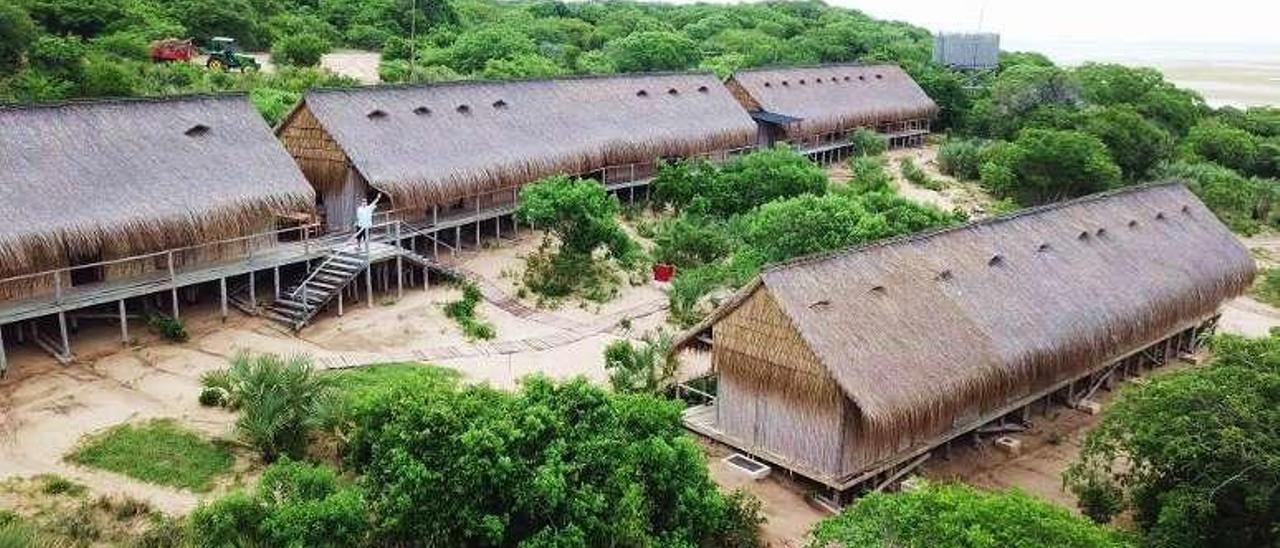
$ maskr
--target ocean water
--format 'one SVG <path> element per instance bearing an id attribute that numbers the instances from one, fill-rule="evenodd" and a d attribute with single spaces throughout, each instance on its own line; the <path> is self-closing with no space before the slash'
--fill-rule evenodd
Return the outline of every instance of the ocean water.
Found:
<path id="1" fill-rule="evenodd" d="M 1007 39 L 1002 42 L 1002 49 L 1036 51 L 1046 54 L 1057 63 L 1071 66 L 1093 61 L 1159 68 L 1174 84 L 1200 92 L 1211 106 L 1280 106 L 1280 44 L 1180 43 L 1144 43 L 1100 42 L 1077 40 L 1017 40 Z"/>

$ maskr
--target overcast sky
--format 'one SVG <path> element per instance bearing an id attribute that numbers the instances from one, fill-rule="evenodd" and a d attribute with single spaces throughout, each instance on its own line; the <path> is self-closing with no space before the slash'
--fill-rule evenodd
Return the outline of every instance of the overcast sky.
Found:
<path id="1" fill-rule="evenodd" d="M 1043 41 L 1075 40 L 1117 42 L 1147 42 L 1280 43 L 1280 0 L 1217 0 L 1210 2 L 1135 0 L 1081 0 L 1063 1 L 1025 0 L 827 0 L 830 4 L 859 9 L 878 18 L 903 20 L 934 30 L 968 31 L 978 29 L 980 21 L 982 30 L 1000 32 L 1006 48 L 1016 48 L 1018 44 L 1033 44 Z M 1186 9 L 1187 4 L 1197 9 Z"/>

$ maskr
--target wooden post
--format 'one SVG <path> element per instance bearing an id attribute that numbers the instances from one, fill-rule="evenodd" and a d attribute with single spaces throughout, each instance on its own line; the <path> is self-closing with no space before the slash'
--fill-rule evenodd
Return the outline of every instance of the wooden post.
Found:
<path id="1" fill-rule="evenodd" d="M 3 325 L 0 325 L 0 379 L 6 374 L 7 368 L 7 359 L 4 348 Z"/>
<path id="2" fill-rule="evenodd" d="M 55 304 L 61 304 L 62 298 L 62 294 L 61 277 L 59 272 L 54 272 L 55 284 Z"/>
<path id="3" fill-rule="evenodd" d="M 396 261 L 396 272 L 397 294 L 397 298 L 403 298 L 403 273 L 402 262 L 403 256 L 400 250 L 402 250 L 401 241 L 401 227 L 398 221 L 395 226 L 395 238 L 397 250 Z"/>
<path id="4" fill-rule="evenodd" d="M 370 246 L 369 238 L 366 235 L 365 244 L 365 276 L 366 288 L 367 308 L 373 308 L 372 268 Z"/>
<path id="5" fill-rule="evenodd" d="M 434 258 L 438 256 L 438 244 L 439 246 L 438 238 L 439 234 L 438 219 L 438 205 L 433 205 L 432 212 L 432 230 L 430 233 L 433 243 L 432 257 Z"/>
<path id="6" fill-rule="evenodd" d="M 475 245 L 477 250 L 479 250 L 481 245 L 481 210 L 479 197 L 477 197 L 476 205 L 475 224 Z"/>
<path id="7" fill-rule="evenodd" d="M 513 226 L 512 230 L 514 237 L 518 237 L 518 221 L 515 214 L 513 209 L 512 218 L 513 222 Z M 513 207 L 518 209 L 519 192 L 518 188 L 512 188 L 513 202 Z"/>
<path id="8" fill-rule="evenodd" d="M 58 314 L 59 325 L 62 344 L 63 357 L 66 358 L 71 355 L 69 343 L 69 339 L 66 319 L 64 311 L 60 310 Z"/>
<path id="9" fill-rule="evenodd" d="M 279 300 L 281 291 L 280 287 L 280 268 L 277 264 L 273 269 L 274 295 L 273 300 Z"/>
<path id="10" fill-rule="evenodd" d="M 249 284 L 250 302 L 250 306 L 255 309 L 257 308 L 256 289 L 256 272 L 252 270 L 249 273 Z"/>
<path id="11" fill-rule="evenodd" d="M 344 311 L 344 296 L 345 290 L 340 289 L 338 292 L 338 316 L 342 318 Z"/>
<path id="12" fill-rule="evenodd" d="M 500 213 L 495 219 L 495 237 L 500 243 L 501 237 L 501 222 L 502 216 Z"/>
<path id="13" fill-rule="evenodd" d="M 423 282 L 424 292 L 429 290 L 429 268 L 424 266 L 423 269 Z"/>
<path id="14" fill-rule="evenodd" d="M 220 278 L 220 294 L 221 318 L 224 323 L 228 317 L 228 297 L 227 282 L 225 277 Z"/>
<path id="15" fill-rule="evenodd" d="M 121 299 L 118 303 L 118 307 L 121 330 L 122 342 L 126 347 L 129 343 L 129 339 L 127 319 L 127 311 L 125 299 Z"/>
<path id="16" fill-rule="evenodd" d="M 179 320 L 179 304 L 173 256 L 173 252 L 169 251 L 167 254 L 167 263 L 170 280 L 171 290 L 172 313 L 174 320 Z"/>
<path id="17" fill-rule="evenodd" d="M 454 246 L 451 250 L 451 255 L 456 256 L 457 251 L 461 246 L 461 230 L 460 225 L 455 226 L 455 235 Z"/>

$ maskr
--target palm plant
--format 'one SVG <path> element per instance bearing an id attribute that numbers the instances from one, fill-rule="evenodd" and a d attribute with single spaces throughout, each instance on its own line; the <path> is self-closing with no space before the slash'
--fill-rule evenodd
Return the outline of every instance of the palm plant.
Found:
<path id="1" fill-rule="evenodd" d="M 240 416 L 235 426 L 243 440 L 257 449 L 266 462 L 272 462 L 281 455 L 299 457 L 305 448 L 308 433 L 317 423 L 318 412 L 332 393 L 331 379 L 315 371 L 310 357 L 303 355 L 284 357 L 273 354 L 253 356 L 242 352 L 232 359 L 228 374 L 232 407 L 240 409 Z"/>
<path id="2" fill-rule="evenodd" d="M 605 367 L 610 373 L 610 383 L 615 391 L 626 393 L 646 393 L 655 394 L 669 387 L 675 377 L 679 362 L 668 353 L 674 341 L 673 334 L 663 331 L 653 335 L 648 335 L 642 339 L 643 345 L 638 347 L 628 340 L 615 341 L 605 349 Z"/>

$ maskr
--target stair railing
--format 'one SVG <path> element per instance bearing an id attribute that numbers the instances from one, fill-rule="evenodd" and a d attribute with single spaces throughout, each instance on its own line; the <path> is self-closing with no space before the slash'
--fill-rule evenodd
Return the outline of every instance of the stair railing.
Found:
<path id="1" fill-rule="evenodd" d="M 299 285 L 294 291 L 289 294 L 289 297 L 295 299 L 301 294 L 302 299 L 301 302 L 305 308 L 310 307 L 309 301 L 307 299 L 308 295 L 307 286 L 325 267 L 335 259 L 335 254 L 331 253 L 318 267 L 313 268 L 306 278 Z M 354 242 L 358 242 L 361 235 L 366 234 L 367 236 L 368 229 L 362 228 L 354 233 L 341 244 L 337 247 L 338 249 L 346 247 Z M 368 239 L 366 238 L 366 248 Z"/>

